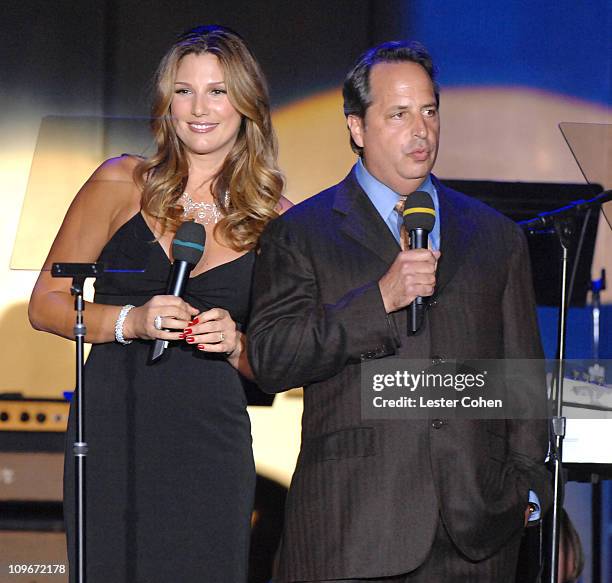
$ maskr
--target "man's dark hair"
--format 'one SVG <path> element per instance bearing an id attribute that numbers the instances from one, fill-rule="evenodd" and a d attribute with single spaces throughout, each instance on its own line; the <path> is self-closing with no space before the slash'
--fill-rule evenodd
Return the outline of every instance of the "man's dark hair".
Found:
<path id="1" fill-rule="evenodd" d="M 437 105 L 439 105 L 439 87 L 435 80 L 436 71 L 431 58 L 426 48 L 421 44 L 415 41 L 390 41 L 371 48 L 361 55 L 352 69 L 346 77 L 343 88 L 344 108 L 344 116 L 354 115 L 363 119 L 367 109 L 371 104 L 370 85 L 370 76 L 372 68 L 378 63 L 392 63 L 413 62 L 422 66 L 432 81 Z M 356 154 L 362 156 L 362 149 L 356 144 L 351 135 L 350 139 L 351 147 Z"/>

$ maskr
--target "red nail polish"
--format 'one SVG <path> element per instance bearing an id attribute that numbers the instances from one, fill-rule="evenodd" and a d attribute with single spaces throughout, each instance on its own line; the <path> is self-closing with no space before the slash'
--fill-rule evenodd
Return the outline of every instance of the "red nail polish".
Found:
<path id="1" fill-rule="evenodd" d="M 199 323 L 199 318 L 195 317 L 197 318 L 194 318 L 190 324 L 196 325 L 195 324 Z"/>
<path id="2" fill-rule="evenodd" d="M 186 334 L 190 334 L 192 333 L 192 329 L 190 328 L 186 328 L 185 330 L 184 328 L 184 333 Z"/>
<path id="3" fill-rule="evenodd" d="M 194 337 L 192 336 L 187 336 L 186 341 L 189 343 L 194 343 L 195 341 Z"/>
<path id="4" fill-rule="evenodd" d="M 200 350 L 204 351 L 205 349 L 205 345 L 203 344 L 199 344 L 198 343 L 197 348 Z"/>
<path id="5" fill-rule="evenodd" d="M 186 335 L 187 334 L 181 333 L 179 334 L 179 338 L 184 339 L 185 339 Z"/>

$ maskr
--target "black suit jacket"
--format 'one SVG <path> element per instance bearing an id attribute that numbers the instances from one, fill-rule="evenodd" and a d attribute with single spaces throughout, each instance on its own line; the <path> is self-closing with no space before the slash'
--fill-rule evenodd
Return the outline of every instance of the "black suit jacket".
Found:
<path id="1" fill-rule="evenodd" d="M 264 234 L 255 270 L 253 310 L 249 330 L 249 357 L 260 386 L 269 393 L 304 385 L 301 451 L 289 493 L 277 581 L 380 577 L 412 571 L 427 557 L 440 515 L 455 543 L 470 559 L 479 560 L 495 552 L 522 527 L 529 489 L 536 491 L 546 507 L 549 496 L 548 476 L 543 464 L 547 449 L 547 423 L 543 420 L 438 421 L 362 420 L 360 397 L 360 364 L 363 360 L 397 355 L 408 358 L 542 358 L 526 245 L 517 225 L 486 206 L 435 181 L 440 201 L 442 254 L 438 267 L 436 292 L 419 335 L 407 336 L 406 309 L 387 316 L 377 283 L 400 251 L 396 241 L 351 172 L 343 182 L 301 203 L 270 224 Z"/>

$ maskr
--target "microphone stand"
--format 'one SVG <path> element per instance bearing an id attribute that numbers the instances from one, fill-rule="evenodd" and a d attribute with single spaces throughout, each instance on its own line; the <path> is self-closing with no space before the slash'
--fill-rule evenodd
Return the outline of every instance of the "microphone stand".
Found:
<path id="1" fill-rule="evenodd" d="M 553 385 L 556 393 L 552 395 L 555 403 L 555 410 L 551 422 L 551 437 L 550 462 L 553 472 L 553 497 L 551 535 L 548 566 L 550 570 L 546 575 L 546 580 L 554 583 L 558 582 L 559 549 L 560 539 L 561 516 L 563 504 L 563 485 L 562 476 L 563 442 L 566 430 L 566 419 L 562 413 L 564 366 L 566 342 L 567 320 L 570 300 L 568 292 L 568 261 L 569 249 L 575 228 L 575 221 L 573 217 L 555 223 L 555 227 L 562 250 L 561 267 L 561 298 L 559 308 L 559 324 L 557 334 L 557 363 L 555 380 Z"/>
<path id="2" fill-rule="evenodd" d="M 559 220 L 565 217 L 573 217 L 576 213 L 598 207 L 607 202 L 612 200 L 612 190 L 608 190 L 602 192 L 592 199 L 575 201 L 564 207 L 539 214 L 533 219 L 521 221 L 517 224 L 530 234 L 534 234 L 543 230 L 551 232 L 551 225 L 557 230 L 555 226 Z"/>
<path id="3" fill-rule="evenodd" d="M 602 522 L 601 518 L 602 498 L 602 485 L 601 476 L 595 473 L 591 475 L 591 492 L 592 496 L 591 513 L 592 552 L 591 569 L 592 581 L 601 581 L 601 531 Z M 599 346 L 600 344 L 600 329 L 601 291 L 606 290 L 606 271 L 602 268 L 601 277 L 597 280 L 591 281 L 592 302 L 593 344 L 593 356 L 595 364 L 589 373 L 593 372 L 594 376 L 599 378 L 603 381 L 605 378 L 605 369 L 599 364 L 600 354 Z"/>
<path id="4" fill-rule="evenodd" d="M 80 263 L 53 263 L 51 273 L 53 277 L 72 277 L 72 282 L 70 290 L 75 299 L 76 322 L 73 329 L 76 346 L 76 384 L 74 396 L 75 402 L 77 430 L 76 440 L 73 444 L 73 451 L 75 470 L 76 512 L 75 516 L 76 526 L 76 583 L 86 583 L 86 547 L 85 543 L 86 525 L 86 490 L 85 483 L 88 446 L 85 440 L 85 407 L 84 374 L 84 349 L 85 337 L 87 332 L 83 316 L 85 305 L 83 294 L 83 290 L 85 279 L 103 274 L 105 266 L 101 263 L 86 264 Z"/>
<path id="5" fill-rule="evenodd" d="M 576 229 L 576 217 L 578 212 L 587 211 L 587 220 L 591 210 L 612 199 L 612 190 L 603 192 L 588 201 L 580 200 L 559 209 L 544 213 L 533 219 L 518 223 L 530 234 L 545 231 L 556 233 L 561 247 L 561 296 L 559 308 L 557 339 L 557 365 L 553 385 L 552 397 L 554 401 L 554 411 L 551 421 L 550 463 L 553 473 L 553 498 L 550 545 L 548 552 L 548 570 L 544 576 L 544 581 L 551 583 L 558 583 L 559 550 L 561 519 L 563 500 L 562 462 L 563 458 L 563 442 L 566 430 L 566 418 L 562 415 L 563 393 L 563 383 L 565 359 L 567 323 L 572 281 L 569 286 L 568 271 L 569 253 Z"/>

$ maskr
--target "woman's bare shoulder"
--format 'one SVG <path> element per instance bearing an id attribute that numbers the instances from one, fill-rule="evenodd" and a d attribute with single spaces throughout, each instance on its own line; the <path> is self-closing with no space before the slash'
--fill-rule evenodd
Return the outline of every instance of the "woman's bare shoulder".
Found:
<path id="1" fill-rule="evenodd" d="M 120 156 L 108 159 L 101 164 L 94 172 L 89 180 L 99 180 L 123 182 L 133 182 L 133 177 L 134 171 L 137 165 L 142 162 L 142 158 L 132 155 L 124 154 Z"/>
<path id="2" fill-rule="evenodd" d="M 294 205 L 289 199 L 284 196 L 281 196 L 278 202 L 276 207 L 276 211 L 280 214 L 282 214 L 288 210 Z"/>
<path id="3" fill-rule="evenodd" d="M 73 204 L 76 208 L 82 208 L 87 215 L 97 216 L 100 221 L 106 222 L 111 233 L 131 216 L 140 210 L 141 202 L 141 191 L 133 177 L 135 167 L 140 161 L 137 157 L 126 155 L 109 159 L 103 162 L 93 173 L 83 186 L 77 195 Z"/>

